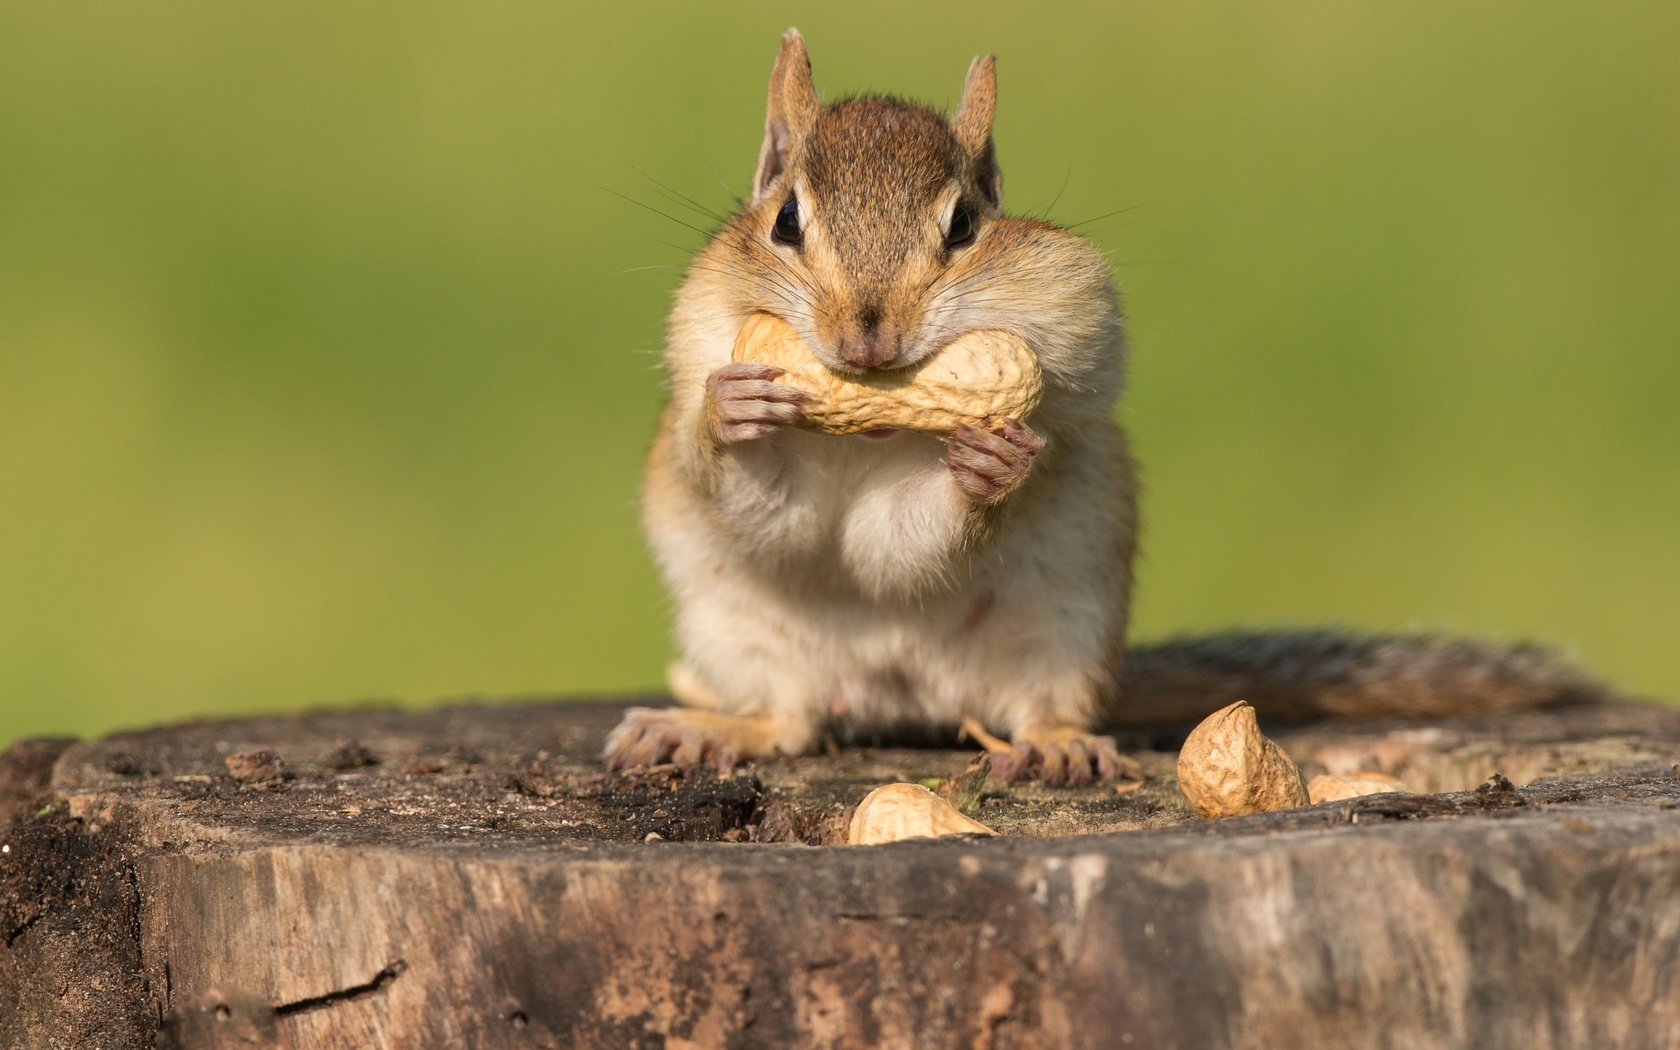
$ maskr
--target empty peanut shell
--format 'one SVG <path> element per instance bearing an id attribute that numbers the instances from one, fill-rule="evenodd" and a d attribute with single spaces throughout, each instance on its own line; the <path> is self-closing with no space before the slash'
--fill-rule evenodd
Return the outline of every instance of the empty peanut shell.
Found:
<path id="1" fill-rule="evenodd" d="M 1322 774 L 1314 777 L 1307 784 L 1310 802 L 1314 804 L 1382 793 L 1407 792 L 1405 785 L 1395 777 L 1377 772 L 1360 772 L 1342 775 Z"/>
<path id="2" fill-rule="evenodd" d="M 949 802 L 919 784 L 897 783 L 875 788 L 858 804 L 848 827 L 847 843 L 851 845 L 879 844 L 913 838 L 966 834 L 995 835 L 994 831 L 964 815 Z"/>

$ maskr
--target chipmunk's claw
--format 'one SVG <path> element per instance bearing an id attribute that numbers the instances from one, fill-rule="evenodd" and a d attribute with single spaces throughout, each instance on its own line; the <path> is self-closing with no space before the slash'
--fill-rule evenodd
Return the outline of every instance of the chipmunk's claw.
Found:
<path id="1" fill-rule="evenodd" d="M 1045 440 L 1016 419 L 1005 419 L 997 429 L 988 431 L 964 424 L 946 441 L 945 464 L 960 488 L 976 502 L 991 504 L 1002 500 L 1025 480 L 1035 458 L 1045 447 Z"/>
<path id="2" fill-rule="evenodd" d="M 719 368 L 707 378 L 707 390 L 709 410 L 718 436 L 727 443 L 750 440 L 797 423 L 803 419 L 810 395 L 794 387 L 773 382 L 785 373 L 782 368 L 757 363 L 737 362 Z"/>
<path id="3" fill-rule="evenodd" d="M 725 775 L 746 759 L 764 757 L 775 752 L 771 720 L 760 716 L 738 716 L 679 708 L 630 708 L 618 726 L 607 736 L 602 755 L 610 771 L 642 768 L 668 762 L 688 771 L 706 768 Z"/>
<path id="4" fill-rule="evenodd" d="M 1028 730 L 1017 734 L 1007 750 L 993 751 L 992 756 L 992 772 L 1009 783 L 1037 779 L 1050 786 L 1079 786 L 1123 777 L 1141 779 L 1141 770 L 1135 761 L 1120 754 L 1112 738 L 1065 727 L 1043 730 Z"/>

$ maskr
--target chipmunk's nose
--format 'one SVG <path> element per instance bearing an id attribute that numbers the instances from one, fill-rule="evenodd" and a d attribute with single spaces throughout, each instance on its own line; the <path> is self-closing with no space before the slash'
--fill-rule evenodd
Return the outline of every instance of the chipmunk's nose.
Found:
<path id="1" fill-rule="evenodd" d="M 889 366 L 899 357 L 901 339 L 891 326 L 883 324 L 882 311 L 878 305 L 867 304 L 859 310 L 854 324 L 847 326 L 842 332 L 838 341 L 837 352 L 842 360 L 855 368 L 881 368 Z"/>

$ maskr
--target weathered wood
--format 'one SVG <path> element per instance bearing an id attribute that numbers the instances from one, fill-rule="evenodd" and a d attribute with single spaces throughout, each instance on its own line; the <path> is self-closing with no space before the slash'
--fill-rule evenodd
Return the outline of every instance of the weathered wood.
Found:
<path id="1" fill-rule="evenodd" d="M 1209 824 L 1191 819 L 1170 778 L 1181 728 L 1122 736 L 1150 777 L 1143 790 L 1008 788 L 991 781 L 975 815 L 1004 836 L 862 848 L 808 848 L 837 840 L 848 806 L 881 782 L 953 778 L 975 757 L 970 750 L 866 749 L 761 765 L 744 777 L 603 776 L 593 756 L 621 708 L 596 704 L 511 704 L 412 712 L 369 710 L 176 726 L 80 744 L 24 742 L 0 757 L 0 843 L 0 1045 L 25 1047 L 831 1045 L 1008 1046 L 1657 1046 L 1680 1041 L 1680 782 L 1680 710 L 1628 704 L 1414 725 L 1312 726 L 1275 734 L 1308 771 L 1382 768 L 1425 790 L 1467 789 L 1502 771 L 1528 786 L 1361 799 Z"/>

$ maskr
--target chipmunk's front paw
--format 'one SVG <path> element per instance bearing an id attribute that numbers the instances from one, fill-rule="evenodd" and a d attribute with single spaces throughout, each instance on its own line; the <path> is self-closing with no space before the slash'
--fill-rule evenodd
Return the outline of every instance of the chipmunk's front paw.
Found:
<path id="1" fill-rule="evenodd" d="M 718 369 L 707 377 L 707 410 L 718 438 L 727 444 L 753 439 L 799 422 L 804 418 L 804 404 L 811 396 L 793 387 L 773 382 L 785 372 L 779 367 L 739 361 Z"/>
<path id="2" fill-rule="evenodd" d="M 982 504 L 994 504 L 1004 499 L 1024 481 L 1036 457 L 1045 448 L 1045 440 L 1016 419 L 1006 419 L 995 431 L 989 432 L 967 425 L 962 426 L 946 442 L 945 463 L 959 487 L 971 498 Z"/>

